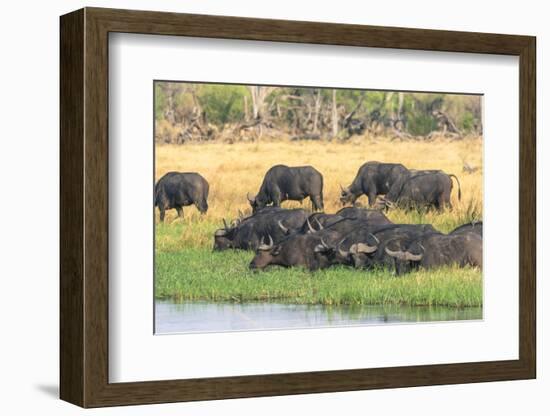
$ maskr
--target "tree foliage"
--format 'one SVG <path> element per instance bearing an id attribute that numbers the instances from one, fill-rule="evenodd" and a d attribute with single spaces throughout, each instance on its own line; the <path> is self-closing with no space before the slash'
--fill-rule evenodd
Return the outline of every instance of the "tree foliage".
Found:
<path id="1" fill-rule="evenodd" d="M 233 135 L 251 130 L 259 137 L 265 132 L 276 132 L 299 138 L 333 138 L 346 139 L 354 135 L 368 134 L 404 138 L 428 137 L 435 133 L 453 135 L 459 138 L 469 134 L 482 135 L 481 97 L 476 95 L 429 93 L 320 88 L 252 86 L 221 84 L 203 84 L 164 82 L 156 82 L 154 107 L 157 126 L 157 140 L 182 143 L 188 140 L 198 140 L 215 139 L 220 133 L 230 131 Z"/>

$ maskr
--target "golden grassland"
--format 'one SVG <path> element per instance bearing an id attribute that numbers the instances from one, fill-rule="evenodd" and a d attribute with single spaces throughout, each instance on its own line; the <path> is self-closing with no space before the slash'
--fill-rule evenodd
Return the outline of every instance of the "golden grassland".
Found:
<path id="1" fill-rule="evenodd" d="M 195 207 L 184 207 L 184 219 L 178 219 L 175 210 L 168 210 L 165 223 L 160 225 L 156 210 L 156 263 L 155 292 L 157 298 L 171 298 L 176 300 L 237 301 L 271 301 L 300 303 L 445 305 L 455 307 L 480 306 L 482 302 L 482 275 L 480 269 L 448 267 L 436 270 L 419 271 L 397 279 L 390 270 L 361 271 L 346 267 L 336 267 L 314 273 L 299 268 L 285 269 L 275 268 L 259 273 L 253 273 L 247 268 L 254 252 L 238 251 L 212 252 L 214 230 L 222 226 L 222 218 L 232 220 L 240 211 L 251 213 L 246 194 L 254 195 L 258 190 L 266 171 L 275 164 L 312 165 L 324 175 L 325 212 L 333 213 L 342 207 L 339 202 L 340 184 L 347 186 L 352 182 L 360 166 L 367 161 L 398 162 L 415 169 L 439 169 L 458 175 L 462 189 L 462 201 L 457 201 L 456 186 L 452 195 L 453 209 L 442 212 L 390 211 L 386 215 L 396 223 L 430 223 L 444 233 L 463 223 L 482 217 L 482 140 L 478 138 L 452 142 L 445 141 L 425 142 L 393 142 L 386 140 L 356 140 L 344 143 L 278 141 L 228 144 L 218 142 L 178 145 L 157 145 L 156 150 L 156 180 L 169 171 L 198 172 L 210 183 L 209 206 L 208 214 L 200 215 Z M 479 168 L 474 174 L 462 173 L 464 159 L 471 166 Z M 283 207 L 300 207 L 299 202 L 285 201 Z M 306 199 L 302 207 L 310 209 L 310 202 Z M 368 205 L 364 195 L 358 202 Z"/>
<path id="2" fill-rule="evenodd" d="M 478 138 L 459 141 L 405 142 L 382 140 L 356 141 L 343 143 L 302 141 L 298 142 L 286 141 L 226 144 L 222 143 L 211 143 L 176 145 L 156 145 L 156 180 L 169 171 L 197 172 L 204 176 L 210 184 L 209 211 L 202 219 L 194 207 L 184 208 L 185 217 L 193 222 L 206 220 L 221 223 L 222 218 L 231 219 L 237 217 L 238 211 L 251 212 L 246 196 L 248 191 L 253 196 L 258 191 L 265 173 L 272 165 L 283 164 L 291 166 L 312 165 L 322 173 L 324 178 L 324 192 L 325 212 L 333 213 L 342 207 L 339 201 L 340 185 L 346 186 L 351 183 L 361 165 L 367 161 L 376 161 L 401 163 L 412 169 L 439 169 L 458 175 L 462 190 L 462 201 L 458 201 L 455 181 L 452 196 L 453 210 L 445 213 L 429 212 L 421 218 L 437 225 L 447 223 L 450 217 L 458 221 L 472 215 L 480 216 L 482 211 L 482 140 Z M 387 213 L 391 219 L 398 222 L 417 222 L 400 210 Z M 471 165 L 479 168 L 474 174 L 462 173 L 464 159 Z M 172 210 L 167 213 L 166 222 L 170 223 L 176 219 L 176 212 Z M 299 202 L 285 201 L 283 207 L 301 207 Z M 366 206 L 368 201 L 364 195 L 357 201 Z M 310 208 L 309 200 L 304 200 L 303 207 Z"/>

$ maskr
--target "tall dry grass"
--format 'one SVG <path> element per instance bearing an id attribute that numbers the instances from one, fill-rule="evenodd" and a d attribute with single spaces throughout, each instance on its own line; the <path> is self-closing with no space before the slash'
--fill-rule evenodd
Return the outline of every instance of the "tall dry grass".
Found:
<path id="1" fill-rule="evenodd" d="M 194 207 L 184 208 L 186 221 L 200 222 L 204 221 L 221 223 L 222 218 L 235 218 L 239 210 L 249 213 L 250 209 L 246 196 L 248 191 L 252 196 L 257 192 L 266 171 L 275 164 L 285 164 L 291 166 L 312 165 L 323 174 L 325 211 L 331 213 L 341 208 L 339 200 L 340 184 L 345 186 L 350 184 L 361 165 L 367 161 L 377 161 L 401 163 L 409 168 L 420 169 L 440 169 L 458 176 L 462 189 L 462 200 L 458 202 L 455 184 L 452 195 L 453 210 L 442 214 L 431 212 L 423 214 L 391 211 L 387 215 L 397 222 L 430 222 L 445 228 L 448 222 L 459 223 L 482 215 L 482 140 L 478 138 L 459 141 L 403 142 L 382 140 L 356 141 L 344 143 L 318 142 L 293 142 L 289 141 L 229 144 L 216 142 L 212 143 L 177 145 L 156 145 L 156 180 L 169 171 L 198 172 L 206 178 L 210 184 L 209 211 L 202 219 Z M 462 172 L 464 159 L 471 165 L 479 168 L 475 173 L 469 174 Z M 166 215 L 168 224 L 176 219 L 176 213 L 172 210 Z M 283 203 L 283 207 L 300 207 L 298 202 L 288 201 Z M 362 196 L 357 202 L 367 205 L 366 197 Z M 302 206 L 311 208 L 307 199 Z"/>

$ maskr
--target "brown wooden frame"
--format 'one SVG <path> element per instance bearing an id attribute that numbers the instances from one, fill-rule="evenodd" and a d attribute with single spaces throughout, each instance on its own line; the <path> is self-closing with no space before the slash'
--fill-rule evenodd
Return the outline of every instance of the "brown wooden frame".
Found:
<path id="1" fill-rule="evenodd" d="M 60 395 L 63 400 L 85 407 L 137 404 L 358 390 L 536 378 L 536 274 L 536 152 L 535 141 L 536 111 L 536 38 L 523 36 L 304 22 L 92 8 L 85 8 L 63 16 L 60 20 L 61 111 L 60 198 Z M 520 144 L 520 195 L 519 340 L 519 360 L 280 374 L 126 383 L 108 383 L 108 32 L 115 32 L 340 45 L 510 55 L 519 56 L 520 74 Z"/>

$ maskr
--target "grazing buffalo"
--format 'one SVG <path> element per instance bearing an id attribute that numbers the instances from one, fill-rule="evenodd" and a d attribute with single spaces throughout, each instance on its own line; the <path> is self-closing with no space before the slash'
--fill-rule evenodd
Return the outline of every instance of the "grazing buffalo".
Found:
<path id="1" fill-rule="evenodd" d="M 388 219 L 386 215 L 379 210 L 374 210 L 362 208 L 354 207 L 344 207 L 335 214 L 344 218 L 354 218 L 363 220 L 367 222 L 372 225 L 381 225 L 392 224 L 392 222 Z"/>
<path id="2" fill-rule="evenodd" d="M 356 176 L 351 185 L 345 188 L 341 186 L 341 193 L 340 200 L 342 205 L 353 204 L 361 195 L 365 194 L 368 198 L 369 206 L 374 206 L 377 196 L 387 194 L 392 186 L 400 177 L 408 172 L 407 168 L 401 164 L 376 162 L 372 161 L 366 163 L 361 166 Z"/>
<path id="3" fill-rule="evenodd" d="M 164 221 L 166 209 L 176 209 L 179 217 L 183 217 L 183 206 L 195 205 L 202 215 L 208 211 L 208 204 L 207 202 L 209 190 L 209 184 L 199 173 L 191 173 L 169 172 L 159 179 L 155 187 L 154 205 L 158 207 L 160 212 L 160 220 Z"/>
<path id="4" fill-rule="evenodd" d="M 302 209 L 297 209 L 287 210 L 270 208 L 261 210 L 252 216 L 244 219 L 239 223 L 229 227 L 224 220 L 224 228 L 218 229 L 214 235 L 214 250 L 236 249 L 253 250 L 257 249 L 261 242 L 262 238 L 270 236 L 276 243 L 284 239 L 288 236 L 281 227 L 281 224 L 285 224 L 292 229 L 297 229 L 301 228 L 308 216 L 307 212 Z"/>
<path id="5" fill-rule="evenodd" d="M 334 244 L 342 236 L 339 232 L 329 229 L 326 229 L 310 234 L 294 234 L 289 236 L 284 240 L 277 244 L 273 240 L 270 235 L 260 244 L 249 266 L 253 270 L 261 270 L 270 265 L 276 265 L 284 267 L 302 266 L 312 271 L 328 267 L 331 265 L 326 256 L 320 254 L 325 250 L 329 249 L 330 245 Z"/>
<path id="6" fill-rule="evenodd" d="M 460 183 L 457 177 L 453 174 L 447 174 L 442 171 L 411 171 L 406 175 L 402 175 L 393 185 L 384 198 L 384 204 L 390 208 L 401 207 L 406 209 L 433 208 L 438 210 L 442 210 L 446 207 L 452 208 L 451 201 L 451 193 L 453 186 L 451 177 L 457 181 L 458 189 L 458 199 L 461 200 L 461 192 Z"/>
<path id="7" fill-rule="evenodd" d="M 483 249 L 482 238 L 477 232 L 462 232 L 464 233 L 452 234 L 430 233 L 416 238 L 408 239 L 406 238 L 399 241 L 392 240 L 396 245 L 388 244 L 385 249 L 386 253 L 395 259 L 397 272 L 398 274 L 405 273 L 413 269 L 420 267 L 427 269 L 447 265 L 451 265 L 455 264 L 461 267 L 467 266 L 482 267 L 482 253 Z"/>
<path id="8" fill-rule="evenodd" d="M 473 222 L 461 225 L 449 233 L 450 234 L 458 234 L 468 232 L 475 232 L 479 234 L 481 237 L 483 234 L 483 225 L 482 221 L 473 221 Z"/>
<path id="9" fill-rule="evenodd" d="M 430 224 L 393 224 L 391 225 L 359 228 L 346 235 L 344 239 L 340 241 L 337 247 L 336 260 L 341 263 L 346 264 L 350 264 L 358 268 L 366 268 L 379 267 L 394 268 L 394 263 L 393 259 L 385 251 L 386 246 L 389 242 L 399 238 L 416 238 L 428 233 L 437 233 L 437 230 Z"/>
<path id="10" fill-rule="evenodd" d="M 280 206 L 281 202 L 288 200 L 302 201 L 309 196 L 315 210 L 323 211 L 323 175 L 311 166 L 291 167 L 283 165 L 276 165 L 269 169 L 265 175 L 258 194 L 253 198 L 247 197 L 254 212 L 265 207 L 267 205 Z"/>

